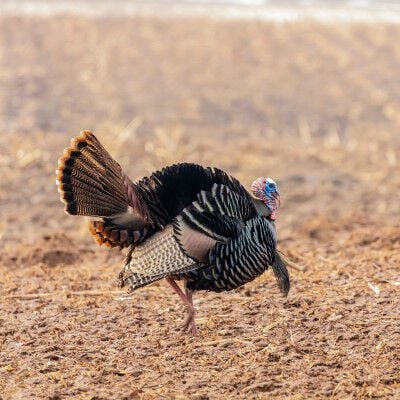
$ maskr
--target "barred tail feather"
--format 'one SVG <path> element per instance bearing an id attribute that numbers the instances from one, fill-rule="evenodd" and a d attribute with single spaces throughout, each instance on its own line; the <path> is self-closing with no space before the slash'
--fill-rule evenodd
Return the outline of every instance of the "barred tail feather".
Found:
<path id="1" fill-rule="evenodd" d="M 144 240 L 151 231 L 150 227 L 146 227 L 133 229 L 128 227 L 115 226 L 107 220 L 102 221 L 91 221 L 89 225 L 89 230 L 96 242 L 100 245 L 104 245 L 107 247 L 117 247 L 122 248 L 131 246 L 133 244 L 139 244 Z"/>
<path id="2" fill-rule="evenodd" d="M 61 200 L 66 204 L 65 211 L 72 215 L 83 215 L 97 217 L 106 217 L 126 213 L 129 206 L 127 191 L 125 187 L 123 174 L 120 166 L 110 155 L 91 132 L 85 130 L 71 141 L 71 146 L 65 150 L 64 155 L 59 159 L 57 173 L 57 182 Z"/>

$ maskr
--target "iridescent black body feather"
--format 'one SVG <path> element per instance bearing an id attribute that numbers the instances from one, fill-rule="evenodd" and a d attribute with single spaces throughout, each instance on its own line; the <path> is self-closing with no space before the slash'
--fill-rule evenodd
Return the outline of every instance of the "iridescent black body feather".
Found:
<path id="1" fill-rule="evenodd" d="M 145 177 L 134 184 L 135 190 L 140 202 L 146 206 L 149 219 L 157 226 L 162 228 L 169 223 L 186 207 L 196 200 L 197 195 L 202 191 L 209 191 L 214 184 L 222 184 L 246 198 L 250 201 L 251 197 L 239 181 L 218 168 L 203 167 L 199 165 L 191 163 L 181 163 L 166 167 L 159 171 L 154 172 L 150 177 Z"/>

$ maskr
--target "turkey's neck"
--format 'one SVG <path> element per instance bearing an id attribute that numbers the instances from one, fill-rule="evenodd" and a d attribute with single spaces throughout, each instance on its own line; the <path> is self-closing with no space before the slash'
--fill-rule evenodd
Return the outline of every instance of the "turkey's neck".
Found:
<path id="1" fill-rule="evenodd" d="M 258 214 L 258 215 L 266 217 L 268 217 L 271 215 L 271 211 L 267 208 L 263 201 L 252 197 L 252 200 Z"/>

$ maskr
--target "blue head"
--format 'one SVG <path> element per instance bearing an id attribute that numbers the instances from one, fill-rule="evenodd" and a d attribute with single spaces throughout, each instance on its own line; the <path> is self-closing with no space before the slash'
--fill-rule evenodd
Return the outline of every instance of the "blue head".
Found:
<path id="1" fill-rule="evenodd" d="M 271 214 L 270 216 L 271 220 L 275 220 L 278 210 L 280 203 L 280 197 L 277 185 L 275 181 L 270 178 L 261 177 L 255 180 L 251 186 L 251 190 L 255 197 L 263 201 L 267 208 L 270 210 Z"/>

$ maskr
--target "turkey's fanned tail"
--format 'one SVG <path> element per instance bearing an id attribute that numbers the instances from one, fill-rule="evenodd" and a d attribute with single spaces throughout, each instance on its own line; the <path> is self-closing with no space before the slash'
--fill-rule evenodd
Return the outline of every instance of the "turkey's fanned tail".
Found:
<path id="1" fill-rule="evenodd" d="M 119 164 L 112 158 L 93 134 L 88 131 L 83 131 L 80 135 L 72 139 L 70 147 L 64 151 L 64 155 L 59 159 L 57 173 L 57 182 L 61 199 L 65 204 L 65 210 L 68 214 L 98 217 L 110 216 L 127 212 L 129 204 L 128 197 L 121 168 Z"/>
<path id="2" fill-rule="evenodd" d="M 80 135 L 71 140 L 71 146 L 64 151 L 64 155 L 59 159 L 57 173 L 57 184 L 61 199 L 65 204 L 65 210 L 68 214 L 94 217 L 89 226 L 90 232 L 98 243 L 111 247 L 127 247 L 132 244 L 139 244 L 151 231 L 151 227 L 146 218 L 146 210 L 141 204 L 136 194 L 135 186 L 124 173 L 119 165 L 104 148 L 96 137 L 89 131 L 83 131 Z"/>

